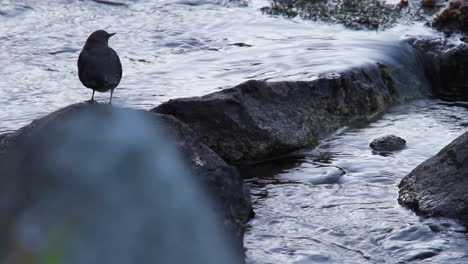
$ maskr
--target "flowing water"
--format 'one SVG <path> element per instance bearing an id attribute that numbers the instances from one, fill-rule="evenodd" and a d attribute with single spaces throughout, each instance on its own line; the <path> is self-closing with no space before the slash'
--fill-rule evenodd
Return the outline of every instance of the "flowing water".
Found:
<path id="1" fill-rule="evenodd" d="M 199 0 L 162 1 L 146 0 L 120 0 L 121 5 L 104 4 L 89 0 L 0 0 L 0 77 L 0 133 L 16 129 L 34 119 L 69 104 L 90 99 L 92 91 L 83 87 L 77 76 L 76 60 L 87 36 L 96 29 L 104 29 L 118 34 L 110 40 L 110 44 L 120 55 L 124 72 L 122 82 L 116 90 L 114 104 L 146 109 L 172 98 L 201 95 L 238 84 L 249 79 L 282 80 L 309 80 L 324 72 L 338 70 L 363 63 L 388 60 L 399 53 L 401 36 L 434 34 L 431 30 L 420 25 L 402 26 L 383 32 L 350 30 L 341 26 L 300 20 L 291 20 L 262 14 L 258 9 L 269 2 L 253 0 L 246 5 L 243 1 Z M 97 100 L 107 101 L 108 94 L 98 94 Z"/>
<path id="2" fill-rule="evenodd" d="M 269 2 L 259 0 L 245 1 L 199 0 L 120 0 L 118 4 L 106 4 L 88 0 L 0 0 L 0 107 L 0 133 L 14 130 L 36 118 L 69 104 L 90 99 L 91 91 L 83 87 L 77 77 L 76 60 L 87 36 L 96 29 L 118 32 L 109 43 L 120 55 L 124 71 L 122 82 L 116 90 L 114 104 L 137 108 L 148 109 L 172 98 L 196 96 L 233 86 L 250 79 L 275 80 L 311 80 L 323 73 L 361 64 L 391 61 L 401 53 L 402 39 L 412 35 L 437 35 L 421 24 L 401 25 L 383 32 L 350 30 L 338 25 L 268 16 L 258 10 Z M 258 165 L 249 181 L 254 195 L 256 215 L 246 236 L 248 263 L 396 263 L 417 260 L 421 263 L 466 263 L 468 249 L 465 229 L 453 221 L 445 219 L 422 219 L 397 204 L 397 183 L 409 171 L 466 130 L 468 113 L 466 108 L 425 100 L 395 108 L 378 122 L 365 127 L 348 128 L 332 136 L 317 148 L 300 152 L 268 164 Z M 387 156 L 373 155 L 367 145 L 372 138 L 393 132 L 409 141 L 406 150 Z M 109 94 L 97 94 L 97 100 L 106 101 Z"/>
<path id="3" fill-rule="evenodd" d="M 458 136 L 468 130 L 468 108 L 450 105 L 430 100 L 422 100 L 395 107 L 379 121 L 363 127 L 346 128 L 325 140 L 316 148 L 302 151 L 275 161 L 259 165 L 245 172 L 254 197 L 254 208 L 257 214 L 251 222 L 245 239 L 249 263 L 299 263 L 303 264 L 324 263 L 460 263 L 468 263 L 468 236 L 465 228 L 452 220 L 441 218 L 422 218 L 397 203 L 399 181 L 421 162 L 433 155 Z M 374 138 L 390 134 L 398 135 L 407 141 L 407 148 L 384 157 L 373 153 L 368 145 Z"/>

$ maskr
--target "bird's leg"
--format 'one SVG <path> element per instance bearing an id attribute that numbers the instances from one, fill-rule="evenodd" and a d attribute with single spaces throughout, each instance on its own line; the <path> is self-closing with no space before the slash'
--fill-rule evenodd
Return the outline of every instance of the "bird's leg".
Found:
<path id="1" fill-rule="evenodd" d="M 93 102 L 94 100 L 95 89 L 94 91 L 93 89 L 92 97 L 90 101 Z"/>
<path id="2" fill-rule="evenodd" d="M 113 94 L 114 89 L 111 89 L 111 94 L 109 102 L 109 104 L 112 104 L 112 100 Z"/>

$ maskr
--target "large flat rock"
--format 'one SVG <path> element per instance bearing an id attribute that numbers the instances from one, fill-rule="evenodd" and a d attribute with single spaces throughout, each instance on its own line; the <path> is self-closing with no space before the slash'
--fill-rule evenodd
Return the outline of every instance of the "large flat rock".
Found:
<path id="1" fill-rule="evenodd" d="M 403 178 L 399 185 L 400 190 L 398 199 L 399 203 L 412 209 L 421 214 L 428 216 L 441 216 L 459 219 L 466 224 L 468 223 L 468 133 L 467 132 L 442 149 L 439 153 L 425 161 L 417 167 L 409 174 Z"/>
<path id="2" fill-rule="evenodd" d="M 320 138 L 351 122 L 361 120 L 370 120 L 384 111 L 394 103 L 428 94 L 429 86 L 424 76 L 417 57 L 408 44 L 402 44 L 400 54 L 407 54 L 407 60 L 398 60 L 390 66 L 378 63 L 352 69 L 340 73 L 323 76 L 313 81 L 301 82 L 281 82 L 249 81 L 229 89 L 199 97 L 186 98 L 171 100 L 156 107 L 151 111 L 174 116 L 189 126 L 202 138 L 204 143 L 229 162 L 235 162 L 249 160 L 258 160 L 284 154 L 298 149 L 317 145 Z"/>

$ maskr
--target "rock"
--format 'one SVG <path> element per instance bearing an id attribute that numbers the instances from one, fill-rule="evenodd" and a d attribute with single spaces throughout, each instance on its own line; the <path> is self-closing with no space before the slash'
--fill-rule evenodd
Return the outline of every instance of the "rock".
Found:
<path id="1" fill-rule="evenodd" d="M 274 0 L 269 3 L 271 4 L 260 9 L 263 12 L 275 16 L 280 15 L 288 17 L 292 17 L 299 16 L 305 19 L 311 19 L 334 23 L 340 23 L 345 26 L 357 29 L 380 29 L 390 27 L 397 23 L 402 16 L 399 6 L 389 1 L 361 0 L 357 0 L 309 1 Z M 413 14 L 406 14 L 407 17 Z"/>
<path id="2" fill-rule="evenodd" d="M 30 124 L 16 131 L 5 136 L 0 142 L 0 168 L 10 173 L 0 173 L 3 183 L 0 187 L 0 210 L 3 222 L 0 234 L 6 234 L 11 227 L 17 224 L 18 218 L 31 208 L 41 203 L 47 195 L 47 190 L 59 189 L 67 184 L 69 178 L 73 182 L 74 171 L 69 171 L 67 166 L 51 172 L 44 157 L 64 144 L 71 142 L 69 128 L 56 131 L 55 127 L 64 123 L 73 125 L 80 134 L 90 134 L 82 139 L 85 143 L 97 136 L 105 141 L 107 135 L 99 135 L 103 125 L 109 122 L 106 118 L 97 121 L 91 118 L 91 124 L 77 125 L 82 121 L 79 117 L 76 125 L 70 120 L 79 115 L 89 113 L 96 115 L 112 116 L 115 110 L 122 115 L 136 115 L 144 120 L 144 124 L 151 128 L 163 129 L 172 137 L 185 158 L 195 180 L 213 200 L 214 207 L 221 218 L 227 232 L 234 235 L 237 248 L 242 249 L 243 228 L 252 211 L 249 191 L 243 182 L 236 169 L 228 165 L 215 153 L 200 142 L 196 135 L 190 128 L 173 117 L 152 113 L 148 111 L 127 109 L 118 109 L 105 105 L 82 103 L 66 107 L 34 121 Z M 63 152 L 64 162 L 75 157 L 77 162 L 83 162 L 74 155 L 83 154 L 71 148 Z M 129 159 L 139 164 L 140 159 L 144 156 L 139 148 L 130 149 L 139 160 Z M 140 171 L 137 165 L 125 173 L 129 176 L 134 174 L 138 175 Z M 115 131 L 115 137 L 125 138 L 125 134 L 121 131 Z M 96 140 L 96 151 L 107 151 L 101 149 L 100 140 Z M 149 140 L 148 144 L 156 144 L 158 139 L 155 134 L 153 143 Z M 177 166 L 177 164 L 168 159 L 168 166 Z M 103 177 L 108 177 L 97 172 L 96 176 Z M 96 164 L 106 163 L 99 159 Z M 142 126 L 141 133 L 147 130 Z M 138 128 L 132 127 L 138 134 Z M 86 170 L 91 164 L 82 168 Z M 115 151 L 109 151 L 113 156 Z M 13 168 L 10 164 L 16 164 Z M 148 197 L 149 201 L 154 197 Z M 140 202 L 145 203 L 144 199 Z M 151 210 L 150 206 L 146 209 Z"/>
<path id="3" fill-rule="evenodd" d="M 228 46 L 232 46 L 245 47 L 252 47 L 253 45 L 245 43 L 239 42 L 236 43 L 228 44 Z"/>
<path id="4" fill-rule="evenodd" d="M 410 41 L 410 42 L 416 49 L 420 50 L 423 55 L 424 60 L 423 64 L 425 68 L 426 74 L 430 81 L 432 86 L 432 91 L 435 96 L 444 100 L 453 101 L 464 101 L 468 100 L 468 75 L 466 74 L 468 71 L 468 43 L 463 43 L 455 44 L 443 39 L 430 39 L 421 38 Z"/>
<path id="5" fill-rule="evenodd" d="M 437 29 L 444 32 L 468 32 L 468 3 L 462 3 L 462 1 L 453 1 L 448 4 L 450 5 L 437 14 L 435 16 L 433 20 L 432 25 Z"/>
<path id="6" fill-rule="evenodd" d="M 435 7 L 437 2 L 436 0 L 422 0 L 421 5 L 421 6 L 426 7 Z"/>
<path id="7" fill-rule="evenodd" d="M 381 137 L 375 139 L 371 142 L 369 146 L 374 150 L 380 152 L 390 152 L 404 149 L 406 145 L 406 141 L 403 139 L 397 136 L 393 135 L 389 135 Z"/>
<path id="8" fill-rule="evenodd" d="M 437 154 L 422 163 L 406 176 L 402 180 L 399 185 L 400 188 L 398 202 L 414 210 L 418 213 L 427 216 L 440 216 L 460 219 L 463 223 L 468 224 L 468 132 L 451 142 Z"/>
<path id="9" fill-rule="evenodd" d="M 401 6 L 408 6 L 409 5 L 409 1 L 407 0 L 401 0 L 399 4 Z"/>
<path id="10" fill-rule="evenodd" d="M 204 143 L 226 160 L 232 162 L 240 162 L 248 160 L 259 160 L 284 154 L 298 149 L 317 145 L 320 138 L 353 121 L 372 119 L 394 103 L 409 98 L 414 98 L 427 93 L 428 86 L 423 75 L 420 80 L 414 76 L 424 73 L 413 72 L 411 67 L 393 67 L 382 64 L 373 64 L 366 67 L 351 69 L 338 74 L 332 74 L 307 82 L 278 82 L 248 81 L 233 88 L 200 97 L 177 99 L 164 103 L 151 110 L 154 112 L 171 115 L 187 124 L 202 137 Z M 419 63 L 415 58 L 414 63 Z"/>
<path id="11" fill-rule="evenodd" d="M 9 134 L 10 133 L 2 133 L 4 134 L 0 134 L 0 143 L 1 141 L 1 140 Z"/>
<path id="12" fill-rule="evenodd" d="M 244 183 L 236 168 L 230 166 L 212 150 L 203 144 L 193 131 L 189 127 L 172 116 L 157 114 L 156 115 L 162 122 L 164 128 L 168 130 L 168 134 L 174 138 L 176 143 L 190 167 L 191 171 L 207 188 L 207 193 L 212 194 L 214 200 L 218 202 L 218 209 L 223 215 L 225 227 L 230 233 L 234 233 L 239 243 L 238 246 L 242 248 L 243 233 L 245 224 L 253 213 L 249 188 Z"/>

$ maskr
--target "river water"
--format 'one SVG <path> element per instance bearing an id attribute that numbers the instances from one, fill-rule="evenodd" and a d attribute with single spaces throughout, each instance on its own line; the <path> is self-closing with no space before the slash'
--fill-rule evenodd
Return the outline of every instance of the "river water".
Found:
<path id="1" fill-rule="evenodd" d="M 292 20 L 264 15 L 258 10 L 269 2 L 259 0 L 249 1 L 247 6 L 243 1 L 199 0 L 161 1 L 145 0 L 119 0 L 125 5 L 108 5 L 89 0 L 0 0 L 0 77 L 0 106 L 0 133 L 16 129 L 36 118 L 70 104 L 91 99 L 91 90 L 84 88 L 78 80 L 76 62 L 80 51 L 88 35 L 95 30 L 102 29 L 118 33 L 110 41 L 110 45 L 119 53 L 122 62 L 124 74 L 120 86 L 116 89 L 114 105 L 148 109 L 172 98 L 196 96 L 233 86 L 250 79 L 281 80 L 309 80 L 326 71 L 336 71 L 353 65 L 391 59 L 398 51 L 401 38 L 408 35 L 429 35 L 435 33 L 421 25 L 400 26 L 384 32 L 366 31 L 352 31 L 341 26 L 300 20 Z M 106 102 L 109 94 L 97 94 L 97 99 Z"/>
<path id="2" fill-rule="evenodd" d="M 338 25 L 268 16 L 261 13 L 259 8 L 269 3 L 265 1 L 179 0 L 168 1 L 140 0 L 120 0 L 121 5 L 111 5 L 89 0 L 0 0 L 0 107 L 0 133 L 14 130 L 36 118 L 67 105 L 90 99 L 91 91 L 83 87 L 77 77 L 76 60 L 87 36 L 96 29 L 118 32 L 109 43 L 120 55 L 124 72 L 122 82 L 115 92 L 113 103 L 120 106 L 148 109 L 172 98 L 196 96 L 233 86 L 250 79 L 275 80 L 312 80 L 320 74 L 366 63 L 387 62 L 398 56 L 404 37 L 437 34 L 421 24 L 399 25 L 383 32 L 350 30 Z M 422 219 L 397 204 L 397 184 L 404 175 L 467 129 L 468 112 L 465 107 L 447 105 L 437 101 L 423 100 L 396 107 L 379 121 L 364 127 L 347 128 L 331 136 L 315 149 L 302 151 L 273 162 L 259 165 L 248 173 L 255 204 L 256 217 L 251 221 L 245 240 L 248 263 L 403 263 L 417 260 L 421 263 L 467 263 L 468 243 L 464 228 L 449 219 Z M 407 149 L 386 157 L 372 154 L 367 145 L 373 138 L 391 133 L 401 136 L 409 142 Z M 109 94 L 97 94 L 97 101 L 107 101 Z"/>
<path id="3" fill-rule="evenodd" d="M 434 154 L 468 129 L 468 107 L 456 106 L 433 100 L 420 100 L 394 107 L 378 121 L 363 127 L 351 127 L 343 129 L 322 142 L 317 148 L 304 150 L 275 161 L 258 165 L 245 172 L 253 193 L 256 216 L 251 222 L 245 239 L 249 263 L 295 263 L 299 264 L 328 263 L 468 263 L 468 236 L 465 229 L 456 222 L 445 218 L 422 218 L 397 203 L 399 181 L 420 163 Z M 373 154 L 368 144 L 375 138 L 393 133 L 407 140 L 407 148 L 388 156 Z"/>

